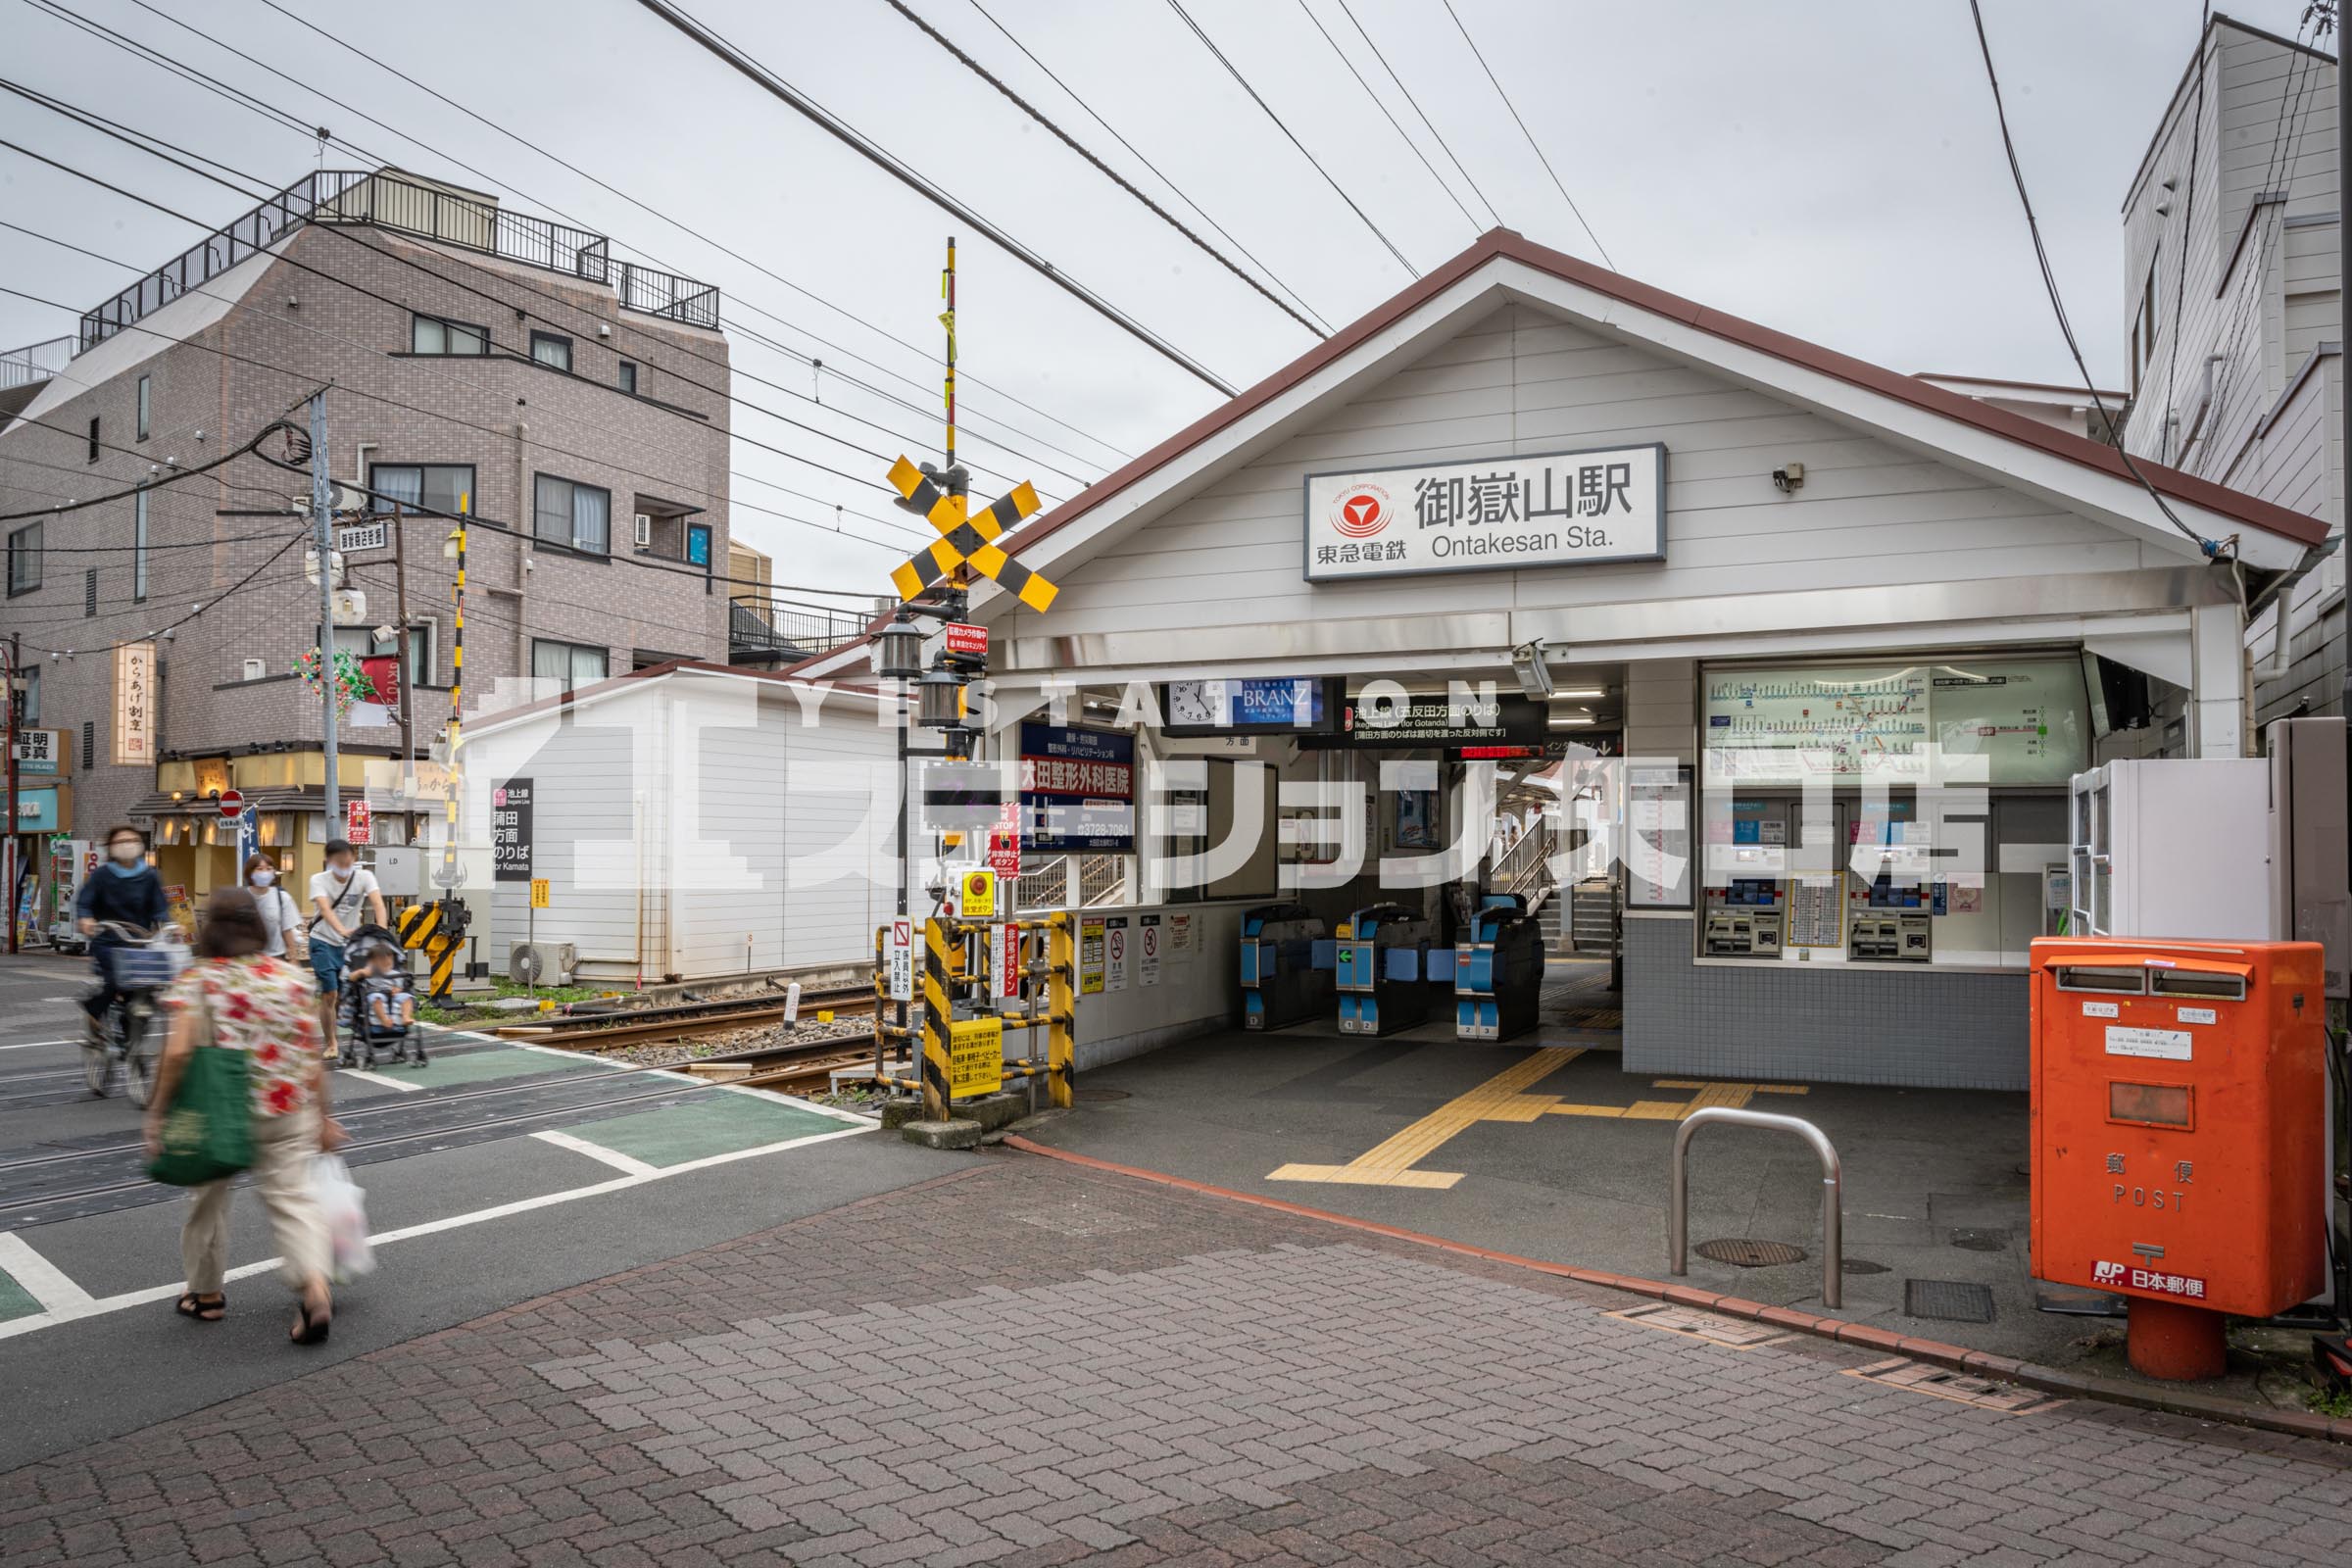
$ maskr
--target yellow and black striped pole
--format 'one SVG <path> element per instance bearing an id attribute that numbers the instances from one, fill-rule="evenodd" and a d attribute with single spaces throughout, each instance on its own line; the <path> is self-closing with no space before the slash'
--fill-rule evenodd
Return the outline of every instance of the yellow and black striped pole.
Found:
<path id="1" fill-rule="evenodd" d="M 942 922 L 935 917 L 924 921 L 924 963 L 921 986 L 924 1014 L 920 1076 L 925 1119 L 944 1122 L 950 1114 L 953 1006 L 953 987 L 959 974 L 958 956 Z"/>
<path id="2" fill-rule="evenodd" d="M 1047 948 L 1048 957 L 1047 990 L 1049 1024 L 1048 1084 L 1052 1104 L 1066 1108 L 1074 1104 L 1074 1029 L 1077 987 L 1075 983 L 1077 959 L 1075 934 L 1076 916 L 1066 909 L 1053 914 Z"/>
<path id="3" fill-rule="evenodd" d="M 945 393 L 946 429 L 945 436 L 945 466 L 952 470 L 956 464 L 956 240 L 950 235 L 947 244 L 947 262 L 943 279 L 943 292 L 947 307 L 940 319 L 946 329 Z"/>
<path id="4" fill-rule="evenodd" d="M 469 492 L 460 497 L 459 521 L 449 538 L 454 547 L 455 567 L 450 706 L 444 764 L 445 823 L 440 881 L 443 901 L 454 901 L 457 892 L 461 799 L 460 756 L 467 538 L 465 517 L 470 514 Z M 463 943 L 445 936 L 434 951 L 428 994 L 436 998 L 446 997 L 452 988 L 456 955 Z"/>

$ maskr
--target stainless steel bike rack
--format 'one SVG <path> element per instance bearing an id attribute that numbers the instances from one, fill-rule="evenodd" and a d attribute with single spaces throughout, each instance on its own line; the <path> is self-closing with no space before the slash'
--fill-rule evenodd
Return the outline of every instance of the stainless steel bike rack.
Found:
<path id="1" fill-rule="evenodd" d="M 1687 1150 L 1698 1128 L 1711 1123 L 1739 1125 L 1789 1132 L 1808 1143 L 1820 1160 L 1823 1173 L 1823 1301 L 1832 1309 L 1841 1306 L 1841 1162 L 1832 1143 L 1815 1124 L 1789 1115 L 1711 1105 L 1691 1112 L 1679 1125 L 1673 1146 L 1669 1246 L 1672 1275 L 1687 1275 L 1688 1226 Z"/>

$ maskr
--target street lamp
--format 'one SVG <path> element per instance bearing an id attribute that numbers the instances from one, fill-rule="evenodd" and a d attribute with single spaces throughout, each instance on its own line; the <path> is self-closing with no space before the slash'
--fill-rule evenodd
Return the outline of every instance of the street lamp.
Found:
<path id="1" fill-rule="evenodd" d="M 903 615 L 888 624 L 876 636 L 876 674 L 885 679 L 913 679 L 921 673 L 921 649 L 924 635 L 911 618 Z"/>

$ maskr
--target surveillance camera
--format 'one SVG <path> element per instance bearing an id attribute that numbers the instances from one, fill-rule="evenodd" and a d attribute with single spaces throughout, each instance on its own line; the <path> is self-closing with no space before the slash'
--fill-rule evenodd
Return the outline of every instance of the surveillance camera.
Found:
<path id="1" fill-rule="evenodd" d="M 1792 492 L 1802 486 L 1804 475 L 1803 464 L 1791 462 L 1774 470 L 1771 476 L 1775 487 L 1784 494 Z"/>

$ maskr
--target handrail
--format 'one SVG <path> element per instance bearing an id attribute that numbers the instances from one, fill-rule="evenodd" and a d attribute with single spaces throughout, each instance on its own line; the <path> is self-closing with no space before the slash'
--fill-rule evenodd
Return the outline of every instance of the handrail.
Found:
<path id="1" fill-rule="evenodd" d="M 1795 1116 L 1722 1106 L 1709 1106 L 1690 1112 L 1680 1124 L 1673 1144 L 1669 1225 L 1670 1272 L 1677 1276 L 1687 1275 L 1688 1220 L 1687 1147 L 1700 1127 L 1714 1122 L 1790 1132 L 1805 1141 L 1823 1163 L 1823 1302 L 1831 1309 L 1841 1307 L 1841 1162 L 1832 1143 L 1816 1125 Z"/>

